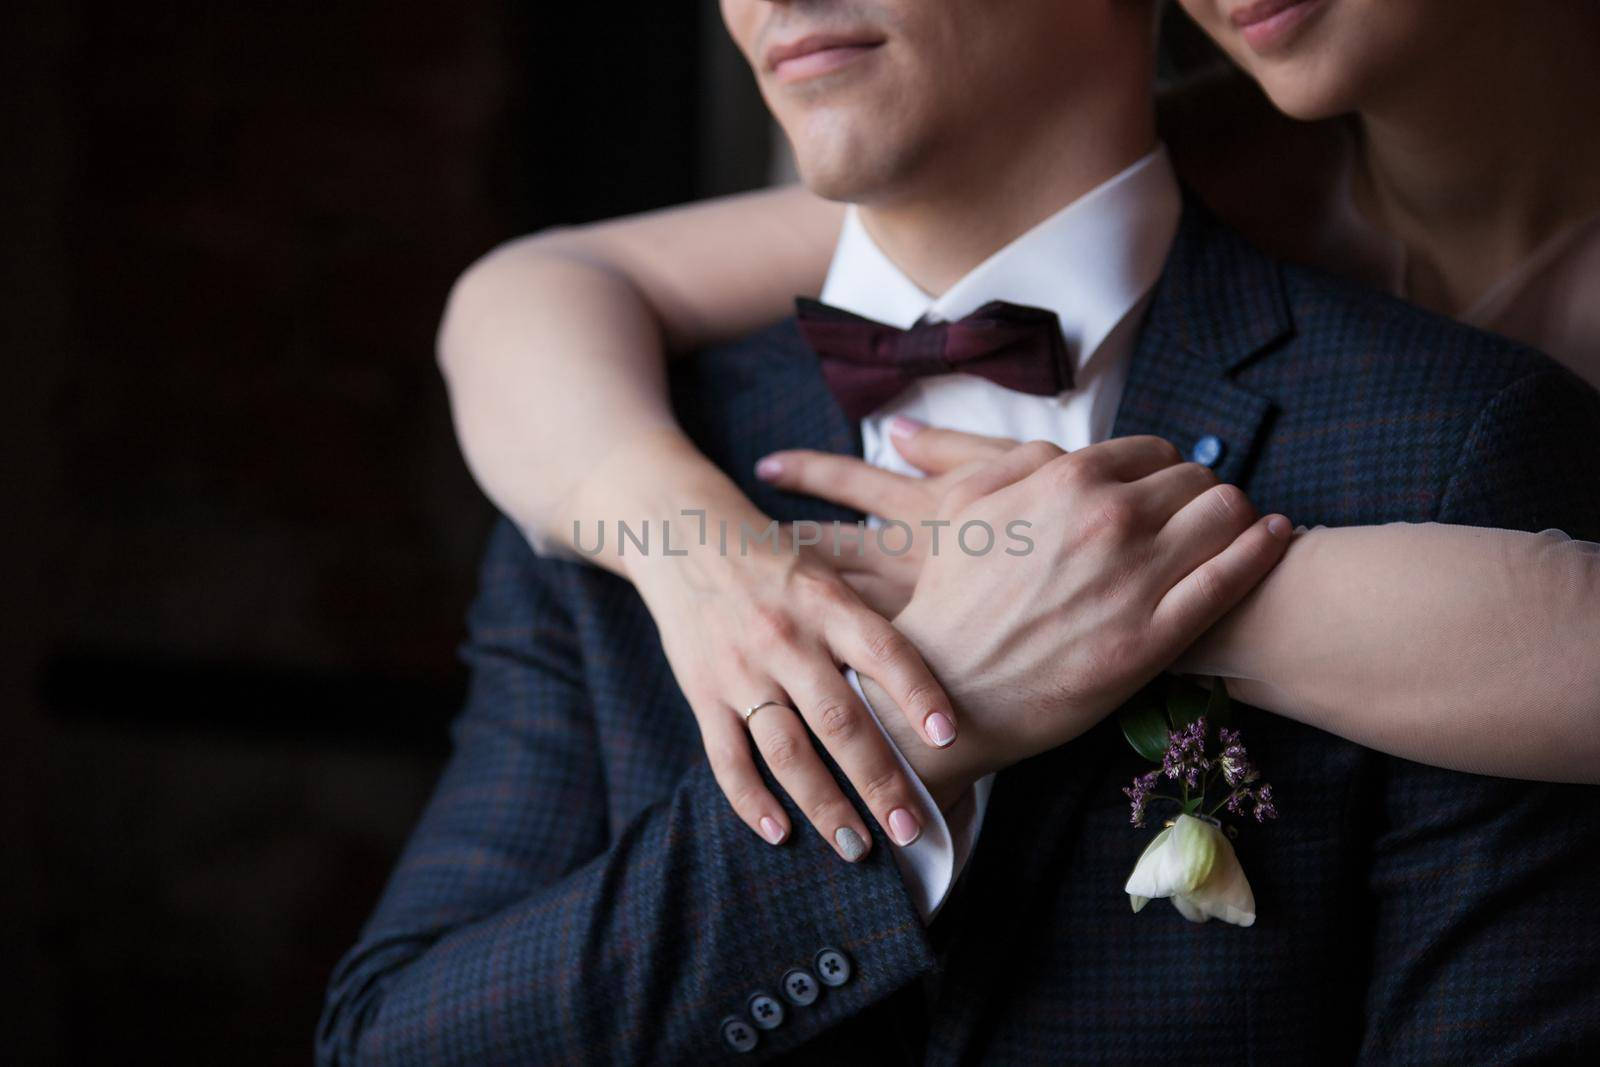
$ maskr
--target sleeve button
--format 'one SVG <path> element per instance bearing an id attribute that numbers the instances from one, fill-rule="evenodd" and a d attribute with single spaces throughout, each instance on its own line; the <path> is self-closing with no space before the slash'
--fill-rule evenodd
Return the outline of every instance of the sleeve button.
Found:
<path id="1" fill-rule="evenodd" d="M 785 1016 L 783 1005 L 776 998 L 764 993 L 757 993 L 750 998 L 748 1005 L 750 1015 L 755 1025 L 763 1030 L 773 1030 L 783 1023 Z"/>
<path id="2" fill-rule="evenodd" d="M 784 975 L 782 986 L 784 995 L 789 1002 L 797 1006 L 809 1006 L 817 1000 L 820 990 L 817 982 L 807 970 L 798 967 L 790 970 Z"/>
<path id="3" fill-rule="evenodd" d="M 744 1053 L 752 1051 L 758 1043 L 758 1036 L 755 1030 L 743 1020 L 730 1015 L 721 1025 L 721 1031 L 724 1042 L 733 1052 Z"/>
<path id="4" fill-rule="evenodd" d="M 849 959 L 840 950 L 833 948 L 825 948 L 816 955 L 815 962 L 815 969 L 819 980 L 825 985 L 832 987 L 842 986 L 851 979 L 853 972 Z"/>

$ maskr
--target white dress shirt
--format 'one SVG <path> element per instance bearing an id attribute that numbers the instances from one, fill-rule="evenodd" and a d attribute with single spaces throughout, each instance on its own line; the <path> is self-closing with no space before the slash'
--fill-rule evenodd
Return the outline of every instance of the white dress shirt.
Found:
<path id="1" fill-rule="evenodd" d="M 1022 440 L 1047 440 L 1069 451 L 1109 437 L 1148 296 L 1161 273 L 1178 226 L 1182 198 L 1165 149 L 1159 148 L 1033 228 L 987 259 L 938 298 L 921 291 L 876 245 L 854 207 L 848 212 L 821 296 L 822 302 L 903 329 L 921 320 L 954 321 L 997 299 L 1056 312 L 1075 366 L 1074 388 L 1057 396 L 1037 396 L 1008 390 L 976 376 L 956 374 L 922 378 L 861 422 L 864 457 L 869 464 L 905 474 L 919 474 L 895 450 L 886 429 L 889 418 L 906 416 L 937 427 Z M 923 806 L 923 834 L 909 846 L 894 848 L 896 861 L 923 918 L 931 919 L 941 907 L 974 846 L 985 814 L 992 776 L 982 779 L 946 820 L 903 760 Z M 859 680 L 849 671 L 850 680 L 860 694 Z"/>

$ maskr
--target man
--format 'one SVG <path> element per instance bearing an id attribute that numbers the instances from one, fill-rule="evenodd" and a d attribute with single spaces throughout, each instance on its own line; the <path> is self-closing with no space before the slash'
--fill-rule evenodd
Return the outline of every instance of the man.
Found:
<path id="1" fill-rule="evenodd" d="M 1131 914 L 1121 887 L 1141 847 L 1119 788 L 1142 767 L 1107 724 L 1081 735 L 1271 564 L 1271 538 L 1249 513 L 1206 512 L 1200 501 L 1240 504 L 1141 434 L 1174 440 L 1265 506 L 1325 525 L 1428 519 L 1599 534 L 1599 406 L 1545 361 L 1489 338 L 1265 259 L 1178 199 L 1150 126 L 1150 5 L 1139 0 L 882 0 L 870 3 L 725 0 L 723 8 L 814 190 L 858 204 L 824 295 L 834 306 L 896 326 L 961 318 L 996 299 L 1054 311 L 1073 358 L 1062 395 L 1039 398 L 968 376 L 937 375 L 865 412 L 859 435 L 828 386 L 796 323 L 691 362 L 676 380 L 684 422 L 711 455 L 741 479 L 755 458 L 780 447 L 855 449 L 884 462 L 889 416 L 922 413 L 958 427 L 1084 446 L 1108 433 L 1120 439 L 1065 457 L 1040 444 L 1012 451 L 951 497 L 949 518 L 1034 521 L 1039 552 L 1010 557 L 932 557 L 899 623 L 957 698 L 963 738 L 946 753 L 901 743 L 961 844 L 930 871 L 887 842 L 848 866 L 810 834 L 772 850 L 737 823 L 698 756 L 699 743 L 638 597 L 618 580 L 579 565 L 536 559 L 505 524 L 492 543 L 473 620 L 473 687 L 452 763 L 371 925 L 334 977 L 318 1048 L 324 1062 L 699 1062 L 794 1053 L 800 1061 L 1131 1060 L 1549 1060 L 1594 1042 L 1593 990 L 1600 827 L 1589 792 L 1471 778 L 1390 760 L 1281 719 L 1244 715 L 1254 753 L 1278 788 L 1284 819 L 1238 841 L 1263 917 L 1252 929 L 1189 925 L 1171 911 Z M 744 482 L 759 504 L 779 518 L 852 518 Z M 810 310 L 806 333 L 846 320 L 837 311 Z M 1216 583 L 1184 584 L 1203 565 Z"/>

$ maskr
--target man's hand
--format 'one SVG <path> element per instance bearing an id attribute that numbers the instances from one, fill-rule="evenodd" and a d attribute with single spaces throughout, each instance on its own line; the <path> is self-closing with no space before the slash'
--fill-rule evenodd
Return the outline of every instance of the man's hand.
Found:
<path id="1" fill-rule="evenodd" d="M 943 808 L 955 801 L 977 777 L 1057 746 L 1085 732 L 1176 659 L 1196 638 L 1243 598 L 1282 559 L 1292 527 L 1282 515 L 1259 519 L 1244 493 L 1196 463 L 1183 463 L 1172 444 L 1153 437 L 1114 439 L 1070 454 L 1042 441 L 1019 446 L 962 479 L 945 497 L 940 512 L 956 535 L 966 525 L 980 522 L 996 533 L 996 548 L 982 555 L 968 554 L 953 535 L 940 552 L 928 557 L 909 603 L 894 624 L 922 653 L 963 716 L 963 742 L 958 751 L 938 752 L 918 743 L 893 713 L 879 716 Z M 1034 547 L 1025 552 L 1006 533 L 1020 519 Z M 867 694 L 882 713 L 892 701 L 866 678 Z M 974 527 L 969 544 L 983 544 L 982 527 Z"/>
<path id="2" fill-rule="evenodd" d="M 937 521 L 943 500 L 955 485 L 1020 444 L 1015 440 L 930 427 L 901 415 L 889 420 L 888 429 L 896 451 L 926 477 L 913 477 L 878 468 L 855 456 L 808 450 L 790 450 L 770 454 L 756 466 L 758 476 L 786 491 L 812 496 L 902 524 L 912 532 L 909 543 L 903 545 L 897 534 L 892 551 L 887 551 L 871 538 L 857 549 L 835 552 L 829 562 L 870 607 L 891 619 L 906 607 L 928 555 L 954 534 L 928 522 Z"/>

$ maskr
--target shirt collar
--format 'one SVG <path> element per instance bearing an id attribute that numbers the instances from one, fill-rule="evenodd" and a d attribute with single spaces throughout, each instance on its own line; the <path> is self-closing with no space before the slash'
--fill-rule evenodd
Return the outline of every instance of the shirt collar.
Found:
<path id="1" fill-rule="evenodd" d="M 887 256 L 868 233 L 855 206 L 849 209 L 821 296 L 824 303 L 903 329 L 924 318 L 947 321 L 962 318 L 990 301 L 1001 300 L 1055 311 L 1077 365 L 1085 364 L 1128 313 L 1140 303 L 1159 278 L 1178 227 L 1182 197 L 1165 148 L 1161 146 L 1005 246 L 936 298 L 920 289 Z"/>

